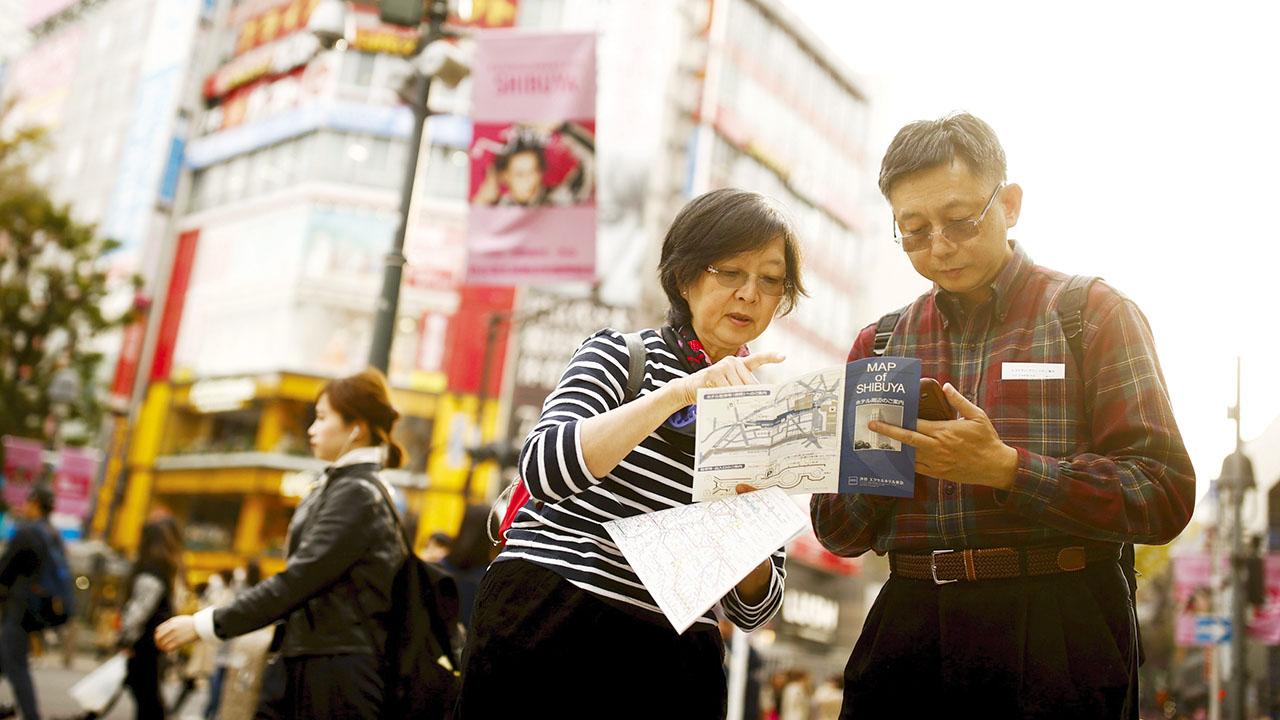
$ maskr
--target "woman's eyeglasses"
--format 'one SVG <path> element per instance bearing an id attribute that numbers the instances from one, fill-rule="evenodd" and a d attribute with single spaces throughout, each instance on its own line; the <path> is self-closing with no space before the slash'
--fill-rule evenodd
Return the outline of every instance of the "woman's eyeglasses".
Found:
<path id="1" fill-rule="evenodd" d="M 719 268 L 709 265 L 705 270 L 714 276 L 723 287 L 736 290 L 744 286 L 753 275 L 756 279 L 756 285 L 761 293 L 772 296 L 782 296 L 790 286 L 790 282 L 786 278 L 768 275 L 759 275 L 739 270 Z"/>

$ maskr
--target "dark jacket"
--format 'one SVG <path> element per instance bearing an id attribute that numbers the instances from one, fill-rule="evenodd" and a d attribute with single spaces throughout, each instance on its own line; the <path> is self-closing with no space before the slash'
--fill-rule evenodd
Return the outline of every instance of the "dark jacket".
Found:
<path id="1" fill-rule="evenodd" d="M 5 598 L 4 617 L 11 622 L 20 623 L 23 619 L 23 615 L 34 578 L 41 572 L 44 558 L 48 557 L 48 540 L 55 532 L 46 519 L 20 522 L 0 558 L 0 595 Z"/>
<path id="2" fill-rule="evenodd" d="M 241 593 L 234 602 L 213 612 L 214 631 L 220 638 L 236 637 L 281 619 L 287 619 L 281 653 L 287 657 L 357 653 L 381 655 L 386 644 L 384 618 L 390 607 L 391 584 L 406 555 L 392 512 L 374 483 L 379 483 L 376 464 L 364 463 L 332 468 L 323 486 L 311 492 L 300 504 L 290 524 L 288 534 L 288 558 L 286 570 Z"/>

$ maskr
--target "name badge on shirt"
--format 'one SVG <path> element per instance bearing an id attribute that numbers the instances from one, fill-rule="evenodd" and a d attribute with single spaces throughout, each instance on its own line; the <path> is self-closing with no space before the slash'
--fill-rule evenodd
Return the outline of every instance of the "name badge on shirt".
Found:
<path id="1" fill-rule="evenodd" d="M 1065 363 L 1060 363 L 1002 362 L 1002 380 L 1042 380 L 1065 379 Z"/>

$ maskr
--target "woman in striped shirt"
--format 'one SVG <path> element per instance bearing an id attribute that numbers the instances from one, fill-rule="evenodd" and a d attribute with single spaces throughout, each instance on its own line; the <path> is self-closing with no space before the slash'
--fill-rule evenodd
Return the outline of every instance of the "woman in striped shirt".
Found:
<path id="1" fill-rule="evenodd" d="M 625 402 L 630 357 L 624 335 L 606 328 L 585 341 L 574 355 L 523 448 L 519 467 L 532 497 L 515 518 L 504 548 L 480 584 L 464 666 L 458 716 L 465 719 L 508 717 L 723 717 L 726 699 L 722 641 L 711 611 L 678 636 L 602 526 L 604 522 L 691 503 L 694 403 L 698 388 L 756 383 L 754 369 L 783 359 L 773 354 L 748 355 L 746 346 L 802 296 L 798 242 L 788 222 L 768 200 L 754 193 L 725 188 L 697 197 L 680 212 L 664 239 L 659 270 L 661 283 L 670 303 L 667 326 L 641 331 L 645 354 L 643 382 L 633 401 Z M 765 623 L 780 606 L 785 575 L 783 550 L 779 549 L 720 600 L 721 611 L 734 623 L 748 632 Z"/>

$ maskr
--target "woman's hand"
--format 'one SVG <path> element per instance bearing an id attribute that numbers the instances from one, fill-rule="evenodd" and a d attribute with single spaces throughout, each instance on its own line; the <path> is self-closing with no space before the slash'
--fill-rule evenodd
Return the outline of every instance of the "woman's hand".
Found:
<path id="1" fill-rule="evenodd" d="M 698 389 L 759 384 L 760 382 L 754 375 L 754 371 L 762 365 L 782 362 L 786 357 L 776 353 L 762 353 L 745 357 L 729 356 L 680 380 L 673 384 L 683 407 L 696 403 Z"/>
<path id="2" fill-rule="evenodd" d="M 169 619 L 162 623 L 155 632 L 155 641 L 157 646 L 161 651 L 170 652 L 195 641 L 199 638 L 192 615 L 181 615 Z"/>

